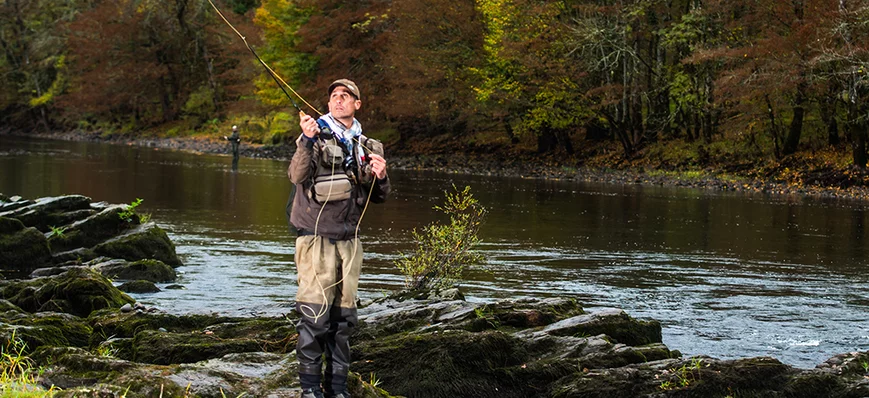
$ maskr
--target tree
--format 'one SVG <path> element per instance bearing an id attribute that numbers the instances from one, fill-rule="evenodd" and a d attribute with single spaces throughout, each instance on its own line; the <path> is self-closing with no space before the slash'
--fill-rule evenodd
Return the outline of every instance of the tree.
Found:
<path id="1" fill-rule="evenodd" d="M 382 67 L 389 71 L 391 89 L 385 100 L 391 105 L 386 110 L 388 117 L 398 122 L 399 130 L 405 139 L 410 133 L 425 136 L 435 133 L 447 133 L 460 134 L 467 131 L 469 122 L 476 116 L 473 69 L 478 66 L 483 45 L 482 36 L 483 24 L 473 0 L 448 1 L 440 0 L 403 0 L 393 3 L 392 14 L 395 20 L 394 31 L 387 45 Z"/>
<path id="2" fill-rule="evenodd" d="M 60 2 L 44 0 L 7 0 L 0 2 L 0 48 L 4 52 L 0 56 L 0 74 L 2 81 L 0 91 L 0 121 L 20 126 L 36 127 L 32 121 L 37 121 L 44 129 L 53 127 L 52 117 L 57 96 L 64 90 L 67 78 L 64 23 L 73 19 L 79 10 L 87 8 L 91 2 L 86 0 Z"/>
<path id="3" fill-rule="evenodd" d="M 234 36 L 216 33 L 217 22 L 208 2 L 177 0 L 169 2 L 155 0 L 103 2 L 83 14 L 70 24 L 71 35 L 69 39 L 72 78 L 70 91 L 63 99 L 71 119 L 107 120 L 116 125 L 126 124 L 141 128 L 190 116 L 200 123 L 217 115 L 226 98 L 236 99 L 239 93 L 226 90 L 225 79 L 218 79 L 241 64 L 240 58 L 248 61 L 246 49 L 239 43 L 232 49 L 230 40 L 237 40 Z"/>

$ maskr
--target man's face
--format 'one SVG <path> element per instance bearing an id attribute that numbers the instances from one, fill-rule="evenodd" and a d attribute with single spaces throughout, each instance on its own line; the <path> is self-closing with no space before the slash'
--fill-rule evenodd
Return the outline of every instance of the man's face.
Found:
<path id="1" fill-rule="evenodd" d="M 355 98 L 351 92 L 345 86 L 339 86 L 333 89 L 330 95 L 329 104 L 329 110 L 333 116 L 339 119 L 344 118 L 352 118 L 357 110 L 359 110 L 361 106 L 361 101 Z"/>

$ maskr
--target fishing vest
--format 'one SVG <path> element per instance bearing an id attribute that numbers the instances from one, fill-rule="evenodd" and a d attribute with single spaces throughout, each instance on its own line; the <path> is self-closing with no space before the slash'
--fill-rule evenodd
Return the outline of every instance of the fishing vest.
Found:
<path id="1" fill-rule="evenodd" d="M 362 163 L 343 145 L 332 134 L 332 138 L 320 140 L 318 161 L 311 188 L 308 193 L 310 198 L 321 204 L 329 202 L 351 199 L 353 189 L 359 184 L 369 184 L 374 177 L 371 171 L 371 164 L 367 161 L 369 153 L 383 154 L 383 147 L 381 142 L 360 135 L 362 154 Z"/>

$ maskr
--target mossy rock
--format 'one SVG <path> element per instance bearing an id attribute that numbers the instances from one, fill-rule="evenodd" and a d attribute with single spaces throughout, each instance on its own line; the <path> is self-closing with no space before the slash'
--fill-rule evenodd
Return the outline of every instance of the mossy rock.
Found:
<path id="1" fill-rule="evenodd" d="M 107 208 L 82 220 L 77 221 L 68 227 L 61 236 L 56 236 L 51 239 L 51 248 L 54 253 L 59 253 L 82 247 L 89 248 L 123 234 L 138 225 L 138 218 L 134 218 L 134 222 L 127 222 L 118 215 L 125 209 L 125 205 L 115 205 Z"/>
<path id="2" fill-rule="evenodd" d="M 111 261 L 93 266 L 105 276 L 114 280 L 143 280 L 153 282 L 168 282 L 176 280 L 176 274 L 174 269 L 166 264 L 158 260 L 149 259 L 130 262 L 121 260 L 119 261 Z"/>
<path id="3" fill-rule="evenodd" d="M 21 308 L 7 300 L 3 299 L 0 299 L 0 314 L 15 313 L 22 314 L 26 314 Z M 4 316 L 0 316 L 3 320 L 8 318 Z"/>
<path id="4" fill-rule="evenodd" d="M 224 339 L 205 332 L 177 333 L 172 333 L 149 330 L 145 330 L 136 334 L 133 341 L 134 360 L 138 362 L 157 364 L 167 364 L 192 363 L 208 359 L 221 357 L 225 354 L 261 351 L 261 342 L 257 340 L 244 338 L 236 339 Z"/>
<path id="5" fill-rule="evenodd" d="M 566 319 L 547 326 L 541 330 L 547 333 L 558 336 L 574 336 L 581 337 L 605 334 L 618 343 L 634 346 L 644 345 L 662 342 L 662 334 L 660 322 L 653 320 L 648 321 L 636 320 L 622 310 L 616 309 L 610 309 Z"/>
<path id="6" fill-rule="evenodd" d="M 0 216 L 15 218 L 23 222 L 27 227 L 45 227 L 49 222 L 45 219 L 57 214 L 90 209 L 91 198 L 80 195 L 67 195 L 65 196 L 39 198 L 23 207 L 19 207 L 13 210 L 0 213 Z"/>
<path id="7" fill-rule="evenodd" d="M 146 259 L 155 259 L 174 267 L 183 265 L 177 256 L 174 245 L 163 230 L 154 223 L 146 223 L 120 236 L 111 239 L 94 247 L 94 253 L 113 258 L 119 258 L 134 261 Z"/>
<path id="8" fill-rule="evenodd" d="M 798 398 L 833 397 L 836 396 L 845 396 L 846 384 L 842 378 L 830 372 L 811 370 L 795 376 L 789 381 L 785 387 L 784 391 L 787 397 Z"/>
<path id="9" fill-rule="evenodd" d="M 28 326 L 41 327 L 47 326 L 59 329 L 62 336 L 65 341 L 61 346 L 88 347 L 92 329 L 85 319 L 70 314 L 60 313 L 41 312 L 28 317 L 19 319 L 11 322 L 12 324 Z"/>
<path id="10" fill-rule="evenodd" d="M 17 348 L 25 355 L 40 347 L 47 346 L 55 347 L 86 346 L 91 331 L 81 319 L 75 320 L 63 317 L 64 314 L 44 314 L 40 316 L 20 318 L 10 323 L 0 322 L 0 347 L 4 347 L 7 353 L 20 342 L 25 343 Z"/>
<path id="11" fill-rule="evenodd" d="M 140 331 L 164 329 L 175 333 L 200 332 L 209 326 L 222 323 L 232 323 L 241 321 L 243 319 L 209 315 L 196 314 L 186 315 L 174 315 L 163 313 L 153 313 L 134 311 L 125 313 L 115 309 L 108 309 L 95 312 L 87 319 L 94 331 L 91 341 L 91 345 L 97 345 L 102 341 L 101 336 L 113 336 L 117 338 L 132 338 Z"/>
<path id="12" fill-rule="evenodd" d="M 5 234 L 0 234 L 0 268 L 6 277 L 24 277 L 35 269 L 48 263 L 52 259 L 48 241 L 44 235 L 35 228 L 27 228 L 18 220 L 6 218 L 0 218 L 0 228 L 9 231 L 15 231 Z"/>
<path id="13" fill-rule="evenodd" d="M 46 372 L 42 375 L 43 383 L 50 383 L 63 389 L 54 396 L 73 397 L 91 396 L 106 397 L 155 397 L 159 396 L 176 397 L 186 396 L 182 387 L 163 377 L 172 370 L 164 367 L 155 367 L 101 355 L 77 348 L 67 348 L 47 347 L 36 352 L 31 356 L 37 365 L 48 366 Z"/>
<path id="14" fill-rule="evenodd" d="M 118 286 L 119 290 L 128 293 L 144 294 L 147 293 L 155 293 L 161 291 L 153 282 L 144 280 L 135 280 L 126 282 Z"/>
<path id="15" fill-rule="evenodd" d="M 350 367 L 361 374 L 375 373 L 386 390 L 403 396 L 449 397 L 471 396 L 526 397 L 529 393 L 522 380 L 513 379 L 505 369 L 519 368 L 531 360 L 521 341 L 499 331 L 475 333 L 463 331 L 442 332 L 398 335 L 365 342 L 353 346 L 355 362 Z"/>
<path id="16" fill-rule="evenodd" d="M 120 308 L 123 304 L 135 302 L 134 300 L 113 286 L 110 281 L 95 271 L 85 268 L 73 268 L 60 275 L 25 281 L 11 283 L 0 288 L 0 296 L 28 312 L 64 312 L 83 317 L 87 317 L 93 311 L 106 308 Z"/>
<path id="17" fill-rule="evenodd" d="M 283 317 L 277 318 L 259 318 L 241 319 L 234 322 L 224 322 L 211 325 L 204 329 L 221 338 L 248 338 L 261 340 L 263 343 L 263 351 L 274 351 L 281 352 L 292 351 L 295 347 L 296 333 L 295 324 L 296 320 Z"/>
<path id="18" fill-rule="evenodd" d="M 14 218 L 4 217 L 0 217 L 0 235 L 14 234 L 18 232 L 27 228 L 21 221 Z"/>
<path id="19" fill-rule="evenodd" d="M 47 233 L 51 232 L 53 227 L 56 228 L 69 225 L 81 220 L 83 220 L 98 214 L 96 210 L 91 209 L 73 210 L 72 211 L 53 213 L 41 215 L 37 218 L 33 220 L 29 220 L 29 224 L 41 231 Z"/>
<path id="20" fill-rule="evenodd" d="M 97 258 L 98 256 L 94 251 L 89 248 L 84 248 L 82 247 L 59 253 L 54 253 L 52 260 L 53 264 L 59 264 L 71 262 L 79 263 L 79 264 L 87 262 Z"/>

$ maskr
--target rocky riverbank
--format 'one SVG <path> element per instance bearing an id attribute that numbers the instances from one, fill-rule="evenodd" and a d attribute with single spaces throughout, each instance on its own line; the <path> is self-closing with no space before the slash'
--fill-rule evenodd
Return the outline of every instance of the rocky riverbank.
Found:
<path id="1" fill-rule="evenodd" d="M 635 167 L 610 168 L 581 166 L 570 162 L 528 154 L 509 156 L 505 154 L 481 152 L 476 153 L 444 152 L 422 155 L 400 148 L 389 156 L 390 168 L 413 170 L 431 170 L 452 173 L 606 183 L 611 184 L 639 184 L 643 185 L 687 187 L 722 191 L 755 192 L 802 197 L 828 198 L 865 201 L 869 200 L 869 171 L 856 169 L 850 170 L 804 170 L 799 181 L 790 181 L 774 178 L 758 178 L 742 177 L 716 172 L 711 169 L 700 172 L 678 172 Z M 226 141 L 205 137 L 161 138 L 132 138 L 121 136 L 104 137 L 98 134 L 78 132 L 37 135 L 42 138 L 78 141 L 103 142 L 206 153 L 230 154 L 230 146 Z M 294 150 L 292 145 L 261 145 L 242 142 L 240 146 L 241 157 L 289 160 Z"/>
<path id="2" fill-rule="evenodd" d="M 182 265 L 165 233 L 154 222 L 146 222 L 128 205 L 109 205 L 76 195 L 31 200 L 0 195 L 0 265 L 5 279 L 0 282 L 0 341 L 5 353 L 28 356 L 32 369 L 41 369 L 32 387 L 53 388 L 57 396 L 142 397 L 239 397 L 299 397 L 295 356 L 295 316 L 242 318 L 211 315 L 173 315 L 139 304 L 121 289 L 135 281 L 144 284 L 175 279 L 174 268 Z M 397 292 L 359 307 L 360 323 L 352 339 L 353 359 L 350 387 L 354 397 L 585 397 L 869 397 L 869 352 L 839 354 L 812 369 L 795 369 L 769 357 L 720 360 L 704 356 L 686 357 L 662 344 L 660 323 L 655 320 L 636 320 L 618 308 L 588 312 L 572 298 L 510 300 L 486 304 L 467 301 L 457 289 L 435 292 Z"/>

